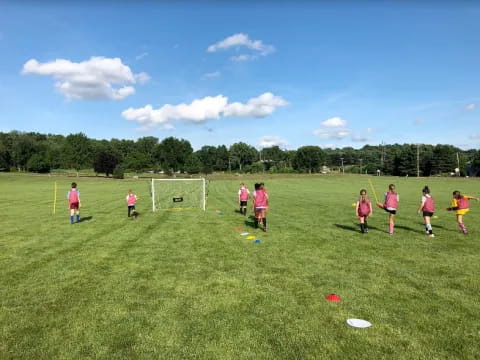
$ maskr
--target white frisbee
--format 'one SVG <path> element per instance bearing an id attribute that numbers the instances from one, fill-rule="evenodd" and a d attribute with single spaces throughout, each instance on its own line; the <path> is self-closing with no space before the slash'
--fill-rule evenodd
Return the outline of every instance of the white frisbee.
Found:
<path id="1" fill-rule="evenodd" d="M 366 328 L 371 326 L 372 324 L 369 322 L 365 320 L 359 319 L 347 319 L 347 324 L 353 327 L 362 328 Z"/>
<path id="2" fill-rule="evenodd" d="M 249 235 L 249 233 L 248 232 L 244 232 L 239 235 L 244 236 Z"/>

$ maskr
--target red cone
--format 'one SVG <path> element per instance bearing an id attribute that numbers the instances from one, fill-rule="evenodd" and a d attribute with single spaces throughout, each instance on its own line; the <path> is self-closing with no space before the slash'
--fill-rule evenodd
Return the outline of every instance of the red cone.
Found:
<path id="1" fill-rule="evenodd" d="M 325 299 L 328 301 L 335 302 L 340 302 L 341 300 L 341 299 L 338 295 L 331 293 L 333 294 L 329 294 Z"/>

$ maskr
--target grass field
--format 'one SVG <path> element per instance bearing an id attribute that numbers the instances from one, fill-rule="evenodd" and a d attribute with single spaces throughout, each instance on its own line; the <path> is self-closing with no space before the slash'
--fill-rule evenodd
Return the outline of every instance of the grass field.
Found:
<path id="1" fill-rule="evenodd" d="M 370 234 L 359 234 L 352 205 L 361 187 L 368 188 L 367 177 L 327 177 L 251 178 L 245 181 L 251 189 L 255 181 L 264 180 L 271 199 L 271 210 L 268 214 L 268 232 L 255 231 L 249 218 L 236 213 L 236 192 L 241 179 L 210 181 L 207 211 L 163 211 L 152 214 L 147 181 L 76 179 L 82 195 L 82 222 L 70 226 L 65 195 L 72 179 L 0 173 L 1 212 L 0 233 L 0 359 L 333 359 L 477 359 L 480 340 L 480 203 L 472 202 L 471 211 L 464 219 L 470 233 L 467 237 L 459 232 L 453 214 L 443 210 L 449 205 L 452 191 L 458 189 L 465 193 L 478 196 L 480 181 L 472 179 L 372 178 L 380 195 L 391 181 L 395 183 L 401 198 L 395 235 L 387 236 L 387 214 L 377 209 L 370 221 Z M 434 220 L 435 239 L 425 237 L 421 216 L 416 214 L 422 187 L 429 184 L 436 199 L 438 219 Z M 135 221 L 126 218 L 125 195 L 130 187 L 141 197 L 137 207 L 141 216 Z M 369 329 L 356 329 L 345 324 L 348 317 L 366 319 L 373 324 Z M 59 204 L 56 217 L 52 216 L 53 181 L 59 184 Z M 257 234 L 261 242 L 255 243 L 239 235 L 238 227 Z M 339 304 L 323 300 L 330 293 L 337 293 L 343 300 Z"/>

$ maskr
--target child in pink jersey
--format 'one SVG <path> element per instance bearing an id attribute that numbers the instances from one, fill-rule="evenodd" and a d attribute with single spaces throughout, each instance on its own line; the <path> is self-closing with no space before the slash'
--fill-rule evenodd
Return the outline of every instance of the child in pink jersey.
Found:
<path id="1" fill-rule="evenodd" d="M 393 236 L 394 228 L 394 217 L 396 213 L 398 207 L 399 199 L 399 195 L 395 191 L 395 185 L 390 183 L 389 187 L 389 191 L 385 195 L 385 200 L 383 204 L 377 202 L 377 206 L 382 209 L 389 213 L 389 230 L 388 234 Z"/>
<path id="2" fill-rule="evenodd" d="M 240 188 L 238 192 L 238 199 L 240 208 L 240 212 L 244 215 L 246 215 L 247 209 L 247 203 L 249 199 L 250 193 L 250 191 L 245 187 L 244 183 L 240 183 Z"/>
<path id="3" fill-rule="evenodd" d="M 433 215 L 435 210 L 434 201 L 433 197 L 430 194 L 430 189 L 426 185 L 422 191 L 423 195 L 421 199 L 421 203 L 417 213 L 423 212 L 423 216 L 425 221 L 426 235 L 430 237 L 434 237 L 433 231 L 431 223 L 431 218 Z"/>
<path id="4" fill-rule="evenodd" d="M 373 211 L 371 202 L 368 198 L 366 189 L 362 189 L 360 192 L 360 197 L 356 205 L 356 215 L 360 220 L 360 227 L 362 233 L 368 233 L 368 227 L 367 218 L 373 214 Z"/>
<path id="5" fill-rule="evenodd" d="M 74 181 L 71 185 L 71 190 L 67 192 L 67 198 L 69 203 L 69 207 L 68 208 L 70 211 L 70 223 L 73 224 L 74 222 L 74 216 L 76 212 L 76 222 L 78 223 L 80 220 L 80 211 L 81 205 L 80 196 L 80 192 L 77 188 L 77 185 Z"/>
<path id="6" fill-rule="evenodd" d="M 474 200 L 479 201 L 479 198 L 471 196 L 461 194 L 460 191 L 454 191 L 452 200 L 451 207 L 447 208 L 448 211 L 456 211 L 456 216 L 457 222 L 460 229 L 464 234 L 468 234 L 468 230 L 463 222 L 463 216 L 469 212 L 469 200 L 473 199 Z"/>
<path id="7" fill-rule="evenodd" d="M 267 226 L 266 211 L 268 208 L 268 195 L 264 187 L 264 183 L 258 184 L 258 182 L 255 186 L 255 190 L 253 194 L 254 199 L 253 204 L 253 209 L 255 214 L 255 218 L 254 222 L 255 224 L 255 228 L 258 228 L 258 223 L 261 221 L 263 224 L 263 231 L 266 232 L 267 230 Z"/>
<path id="8" fill-rule="evenodd" d="M 131 191 L 133 190 L 129 190 L 126 198 L 128 209 L 128 217 L 132 216 L 134 220 L 137 218 L 137 214 L 135 210 L 135 207 L 136 201 L 140 198 Z"/>

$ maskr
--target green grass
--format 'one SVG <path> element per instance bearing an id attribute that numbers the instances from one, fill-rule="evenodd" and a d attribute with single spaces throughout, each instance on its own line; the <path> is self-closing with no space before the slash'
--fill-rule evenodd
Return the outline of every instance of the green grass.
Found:
<path id="1" fill-rule="evenodd" d="M 236 213 L 236 192 L 241 179 L 212 181 L 209 185 L 208 211 L 166 211 L 151 213 L 147 181 L 78 179 L 83 204 L 82 217 L 89 219 L 73 226 L 69 222 L 65 194 L 72 179 L 0 173 L 0 187 L 2 214 L 0 235 L 0 359 L 333 359 L 477 359 L 480 339 L 480 204 L 472 202 L 472 210 L 464 219 L 471 233 L 467 237 L 458 231 L 453 214 L 444 210 L 449 204 L 452 191 L 458 189 L 467 194 L 478 195 L 479 181 L 472 179 L 424 179 L 372 178 L 380 195 L 391 181 L 395 183 L 401 198 L 394 237 L 387 236 L 387 214 L 377 209 L 370 221 L 371 231 L 366 235 L 359 234 L 352 205 L 361 187 L 368 188 L 367 177 L 336 177 L 322 176 L 255 179 L 265 180 L 271 199 L 271 210 L 268 214 L 269 233 L 252 230 L 249 219 Z M 438 219 L 434 220 L 435 239 L 425 237 L 421 217 L 416 214 L 422 186 L 429 185 L 436 200 Z M 141 197 L 137 207 L 141 216 L 135 221 L 126 218 L 125 195 L 130 187 Z M 355 329 L 345 324 L 348 317 L 370 320 L 373 326 L 367 329 Z M 59 183 L 59 204 L 55 218 L 51 213 L 54 180 Z M 255 244 L 236 233 L 238 226 L 257 235 L 262 243 Z M 323 300 L 330 293 L 336 293 L 344 299 L 339 304 Z M 251 188 L 254 180 L 250 178 L 246 182 Z"/>

